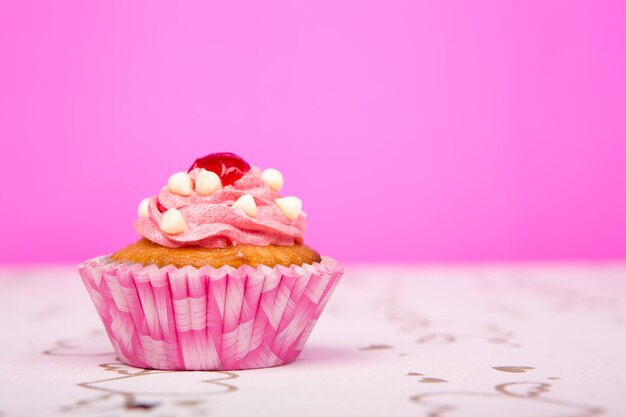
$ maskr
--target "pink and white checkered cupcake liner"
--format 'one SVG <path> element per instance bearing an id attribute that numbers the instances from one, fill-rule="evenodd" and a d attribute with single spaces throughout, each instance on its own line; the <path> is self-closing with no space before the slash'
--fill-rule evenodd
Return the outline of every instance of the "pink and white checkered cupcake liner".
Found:
<path id="1" fill-rule="evenodd" d="M 198 269 L 190 266 L 179 268 L 172 266 L 163 267 L 116 263 L 105 256 L 87 261 L 79 266 L 80 275 L 102 320 L 119 359 L 130 365 L 143 368 L 175 370 L 232 370 L 268 367 L 286 364 L 296 359 L 343 272 L 338 262 L 331 258 L 323 257 L 320 263 L 298 266 L 257 267 L 243 266 L 236 269 L 228 266 L 219 268 L 205 267 Z"/>

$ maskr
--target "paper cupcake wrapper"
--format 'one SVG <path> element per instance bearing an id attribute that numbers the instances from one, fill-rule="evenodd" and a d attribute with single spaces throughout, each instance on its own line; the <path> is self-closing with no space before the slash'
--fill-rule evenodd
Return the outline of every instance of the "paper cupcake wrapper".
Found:
<path id="1" fill-rule="evenodd" d="M 320 263 L 298 266 L 257 267 L 243 266 L 237 269 L 227 266 L 219 268 L 205 267 L 199 269 L 189 266 L 181 268 L 170 266 L 159 268 L 154 265 L 145 267 L 140 264 L 119 264 L 106 257 L 88 260 L 79 266 L 80 275 L 100 316 L 119 359 L 130 365 L 143 368 L 174 370 L 231 370 L 269 367 L 289 363 L 297 358 L 343 272 L 338 262 L 331 258 L 323 257 Z"/>

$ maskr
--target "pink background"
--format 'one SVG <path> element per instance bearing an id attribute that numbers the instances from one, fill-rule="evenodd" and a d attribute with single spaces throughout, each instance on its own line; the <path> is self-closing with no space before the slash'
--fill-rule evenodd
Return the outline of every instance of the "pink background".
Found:
<path id="1" fill-rule="evenodd" d="M 112 251 L 136 238 L 131 226 L 139 199 L 156 192 L 171 173 L 186 168 L 198 156 L 223 149 L 237 152 L 256 165 L 277 167 L 286 175 L 285 193 L 301 196 L 309 216 L 308 242 L 322 252 L 346 261 L 457 261 L 604 258 L 626 258 L 626 1 L 330 1 L 298 2 L 272 1 L 129 2 L 125 1 L 0 2 L 0 102 L 2 246 L 0 262 L 75 261 Z"/>

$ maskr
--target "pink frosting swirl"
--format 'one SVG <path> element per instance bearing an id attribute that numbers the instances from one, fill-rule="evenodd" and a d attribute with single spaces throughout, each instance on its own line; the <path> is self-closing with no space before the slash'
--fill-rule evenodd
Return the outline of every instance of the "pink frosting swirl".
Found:
<path id="1" fill-rule="evenodd" d="M 240 179 L 209 196 L 200 196 L 195 191 L 188 197 L 174 194 L 166 187 L 162 188 L 159 194 L 150 198 L 148 212 L 148 217 L 138 217 L 134 223 L 134 228 L 139 234 L 155 243 L 168 247 L 196 246 L 214 248 L 243 244 L 260 246 L 277 245 L 287 246 L 302 243 L 305 229 L 305 222 L 302 214 L 292 221 L 288 220 L 274 201 L 281 196 L 269 188 L 261 178 L 261 171 L 255 166 Z M 179 210 L 187 223 L 189 230 L 180 234 L 172 235 L 163 232 L 159 226 L 164 212 L 171 208 L 175 208 Z M 257 206 L 257 215 L 253 218 L 246 215 L 242 210 L 232 207 L 233 203 L 244 194 L 252 195 Z M 200 170 L 194 169 L 189 174 L 194 181 Z"/>

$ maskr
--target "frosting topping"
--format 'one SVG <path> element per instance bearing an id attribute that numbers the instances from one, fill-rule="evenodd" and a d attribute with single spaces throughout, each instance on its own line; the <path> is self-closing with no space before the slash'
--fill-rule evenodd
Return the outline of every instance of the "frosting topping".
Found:
<path id="1" fill-rule="evenodd" d="M 227 181 L 222 180 L 216 186 L 215 181 L 222 178 L 220 172 L 215 172 L 219 178 L 208 174 L 206 169 L 195 164 L 188 173 L 175 173 L 158 194 L 141 203 L 138 217 L 134 223 L 135 230 L 150 241 L 168 247 L 196 246 L 214 248 L 243 244 L 261 246 L 302 244 L 305 228 L 304 214 L 299 204 L 284 204 L 285 200 L 299 200 L 295 197 L 282 198 L 277 192 L 275 169 L 270 171 L 269 180 L 263 178 L 261 170 L 255 167 L 250 167 L 244 172 L 239 171 L 240 177 L 229 184 L 234 177 L 233 170 L 228 171 Z M 192 184 L 192 192 L 188 189 Z"/>

